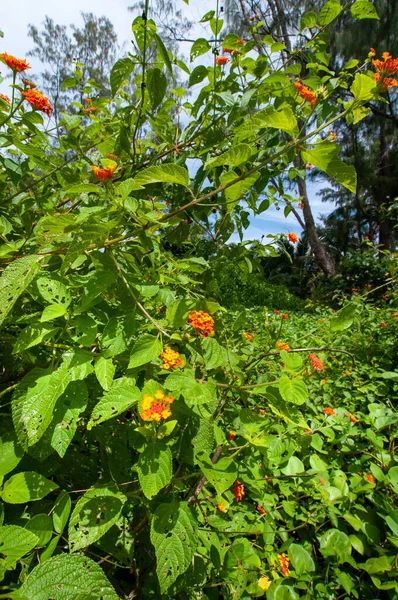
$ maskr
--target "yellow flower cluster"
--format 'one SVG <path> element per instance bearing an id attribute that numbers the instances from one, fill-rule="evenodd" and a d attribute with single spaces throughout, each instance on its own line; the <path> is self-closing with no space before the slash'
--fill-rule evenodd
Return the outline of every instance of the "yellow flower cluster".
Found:
<path id="1" fill-rule="evenodd" d="M 162 419 L 166 419 L 171 416 L 170 404 L 174 402 L 174 396 L 165 396 L 161 390 L 157 390 L 153 397 L 147 394 L 144 394 L 141 404 L 142 411 L 140 413 L 141 419 L 144 421 L 153 421 L 158 422 Z"/>
<path id="2" fill-rule="evenodd" d="M 180 357 L 180 354 L 176 351 L 174 351 L 171 347 L 167 346 L 164 351 L 159 355 L 163 361 L 162 367 L 166 370 L 183 366 L 184 362 Z"/>
<path id="3" fill-rule="evenodd" d="M 278 341 L 277 343 L 276 341 L 276 347 L 281 351 L 283 350 L 288 351 L 290 350 L 290 346 L 287 343 Z"/>

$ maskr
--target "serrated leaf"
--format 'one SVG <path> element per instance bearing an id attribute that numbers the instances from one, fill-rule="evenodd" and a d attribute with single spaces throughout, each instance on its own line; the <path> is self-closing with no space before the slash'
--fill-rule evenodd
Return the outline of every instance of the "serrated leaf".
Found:
<path id="1" fill-rule="evenodd" d="M 170 303 L 167 307 L 166 313 L 166 317 L 172 329 L 177 329 L 184 326 L 188 318 L 188 314 L 190 310 L 190 306 L 188 302 L 184 299 L 179 299 Z"/>
<path id="2" fill-rule="evenodd" d="M 308 389 L 305 383 L 301 380 L 295 379 L 291 379 L 287 376 L 283 375 L 280 380 L 278 385 L 279 391 L 283 399 L 288 402 L 298 405 L 304 404 L 308 398 Z"/>
<path id="3" fill-rule="evenodd" d="M 7 480 L 0 495 L 4 502 L 12 504 L 21 504 L 41 499 L 59 486 L 53 482 L 36 472 L 21 472 L 14 475 Z"/>
<path id="4" fill-rule="evenodd" d="M 182 394 L 188 406 L 193 407 L 201 404 L 213 402 L 215 386 L 210 383 L 197 383 L 193 373 L 191 370 L 186 370 L 170 374 L 167 378 L 164 385 L 168 389 Z"/>
<path id="5" fill-rule="evenodd" d="M 356 173 L 354 166 L 345 164 L 338 156 L 340 148 L 337 144 L 326 142 L 322 142 L 313 149 L 302 151 L 303 162 L 312 164 L 316 167 L 328 174 L 328 175 L 350 191 L 356 193 L 357 180 Z"/>
<path id="6" fill-rule="evenodd" d="M 80 414 L 86 409 L 88 401 L 88 395 L 87 388 L 84 381 L 74 381 L 69 383 L 64 392 L 57 401 L 54 412 L 53 420 L 50 426 L 49 430 L 51 434 L 51 447 L 63 458 L 77 430 L 77 420 Z"/>
<path id="7" fill-rule="evenodd" d="M 374 98 L 377 92 L 376 83 L 373 78 L 361 73 L 357 73 L 355 77 L 354 81 L 351 86 L 350 90 L 355 99 L 359 101 L 368 101 Z"/>
<path id="8" fill-rule="evenodd" d="M 170 449 L 162 442 L 157 441 L 148 445 L 140 456 L 137 464 L 138 478 L 144 494 L 150 500 L 171 481 L 172 473 L 172 457 Z"/>
<path id="9" fill-rule="evenodd" d="M 291 108 L 289 107 L 285 107 L 278 110 L 271 108 L 269 108 L 261 112 L 259 116 L 260 116 L 263 123 L 269 127 L 282 130 L 284 131 L 291 132 L 297 127 L 297 121 Z"/>
<path id="10" fill-rule="evenodd" d="M 50 558 L 33 569 L 18 591 L 19 595 L 27 600 L 72 600 L 119 600 L 118 596 L 99 565 L 85 556 L 62 553 Z"/>
<path id="11" fill-rule="evenodd" d="M 281 360 L 283 361 L 285 369 L 293 371 L 299 371 L 304 363 L 298 353 L 290 353 L 286 351 L 282 350 L 280 353 Z"/>
<path id="12" fill-rule="evenodd" d="M 42 298 L 51 304 L 62 304 L 67 308 L 72 300 L 71 295 L 65 284 L 60 277 L 54 274 L 47 273 L 39 276 L 33 284 Z"/>
<path id="13" fill-rule="evenodd" d="M 69 522 L 68 535 L 70 549 L 71 553 L 80 550 L 94 543 L 106 533 L 119 518 L 124 504 L 127 499 L 125 495 L 106 487 L 93 487 L 84 494 L 78 501 L 73 511 Z"/>
<path id="14" fill-rule="evenodd" d="M 351 6 L 351 13 L 353 17 L 359 20 L 368 18 L 369 19 L 375 19 L 379 20 L 379 16 L 375 7 L 369 0 L 358 0 Z"/>
<path id="15" fill-rule="evenodd" d="M 65 315 L 67 310 L 63 304 L 51 304 L 44 309 L 40 321 L 41 323 L 50 321 Z"/>
<path id="16" fill-rule="evenodd" d="M 105 391 L 109 390 L 113 382 L 114 375 L 116 370 L 116 366 L 113 362 L 111 358 L 107 359 L 101 356 L 95 361 L 94 368 L 97 379 L 101 386 Z"/>
<path id="17" fill-rule="evenodd" d="M 51 324 L 34 323 L 24 328 L 18 336 L 13 349 L 13 354 L 17 354 L 37 345 L 47 339 L 50 339 L 60 328 Z"/>
<path id="18" fill-rule="evenodd" d="M 0 555 L 5 569 L 14 569 L 16 566 L 16 562 L 23 556 L 31 551 L 38 543 L 38 536 L 22 527 L 14 525 L 6 525 L 1 527 L 0 528 Z"/>
<path id="19" fill-rule="evenodd" d="M 111 388 L 102 398 L 94 408 L 89 422 L 86 428 L 90 430 L 94 426 L 106 421 L 126 411 L 139 401 L 141 397 L 141 392 L 135 385 L 135 380 L 127 377 L 123 377 L 114 381 Z"/>
<path id="20" fill-rule="evenodd" d="M 130 369 L 143 365 L 159 357 L 159 356 L 162 351 L 162 343 L 158 338 L 149 334 L 146 334 L 139 338 L 135 343 L 132 349 L 128 366 L 129 370 Z"/>
<path id="21" fill-rule="evenodd" d="M 213 338 L 208 337 L 203 340 L 202 344 L 204 351 L 204 356 L 205 366 L 207 370 L 214 369 L 227 363 L 228 357 L 227 350 L 223 347 L 219 345 L 217 341 Z"/>
<path id="22" fill-rule="evenodd" d="M 322 26 L 328 25 L 330 23 L 339 15 L 342 10 L 342 6 L 338 0 L 329 0 L 322 8 L 319 14 L 319 24 Z"/>
<path id="23" fill-rule="evenodd" d="M 217 463 L 213 464 L 210 461 L 197 459 L 201 470 L 208 480 L 211 485 L 217 490 L 217 494 L 221 495 L 232 486 L 237 477 L 237 468 L 234 462 L 223 456 Z"/>
<path id="24" fill-rule="evenodd" d="M 66 352 L 63 361 L 58 369 L 49 374 L 41 369 L 34 369 L 22 380 L 12 397 L 12 413 L 14 425 L 20 444 L 25 448 L 34 445 L 43 435 L 52 421 L 54 408 L 58 399 L 64 392 L 71 381 L 82 380 L 92 372 L 91 362 L 93 357 L 88 353 L 78 351 L 74 353 Z"/>
<path id="25" fill-rule="evenodd" d="M 114 96 L 121 86 L 123 82 L 130 76 L 134 69 L 134 62 L 129 58 L 121 58 L 114 64 L 111 70 L 110 77 L 110 82 L 112 94 Z"/>
<path id="26" fill-rule="evenodd" d="M 4 433 L 0 438 L 0 478 L 13 470 L 19 463 L 24 454 L 22 447 L 18 443 L 15 433 L 12 429 Z"/>
<path id="27" fill-rule="evenodd" d="M 31 532 L 37 536 L 38 540 L 36 545 L 41 546 L 45 546 L 50 540 L 52 536 L 52 519 L 46 513 L 34 515 L 25 525 L 25 529 Z"/>
<path id="28" fill-rule="evenodd" d="M 70 194 L 91 193 L 95 193 L 99 195 L 103 195 L 103 189 L 99 186 L 95 184 L 85 183 L 79 183 L 68 187 L 65 191 L 66 194 Z"/>
<path id="29" fill-rule="evenodd" d="M 226 208 L 227 212 L 231 212 L 238 203 L 240 199 L 244 199 L 244 195 L 251 189 L 259 177 L 259 173 L 255 173 L 236 183 L 226 188 L 224 192 L 227 202 Z M 238 174 L 234 171 L 224 171 L 220 177 L 220 181 L 223 186 L 238 178 Z"/>
<path id="30" fill-rule="evenodd" d="M 158 182 L 169 183 L 174 183 L 189 187 L 189 175 L 187 169 L 177 164 L 166 164 L 162 165 L 149 167 L 141 172 L 139 172 L 135 178 L 136 185 L 145 185 Z"/>
<path id="31" fill-rule="evenodd" d="M 162 595 L 174 582 L 178 576 L 186 571 L 190 564 L 197 546 L 197 525 L 191 510 L 187 503 L 174 501 L 162 504 L 157 507 L 152 519 L 150 537 L 154 547 L 157 560 L 156 570 Z"/>
<path id="32" fill-rule="evenodd" d="M 148 91 L 151 101 L 151 106 L 152 110 L 156 110 L 161 103 L 166 93 L 167 87 L 167 81 L 166 77 L 162 71 L 156 67 L 152 69 L 148 69 L 147 74 L 147 87 Z"/>
<path id="33" fill-rule="evenodd" d="M 250 158 L 252 153 L 252 148 L 247 144 L 237 144 L 216 158 L 210 159 L 205 163 L 204 168 L 207 170 L 220 166 L 227 165 L 234 166 L 238 166 L 242 164 L 247 162 Z"/>
<path id="34" fill-rule="evenodd" d="M 0 279 L 0 327 L 20 296 L 27 288 L 40 270 L 40 261 L 43 260 L 43 256 L 31 255 L 13 261 L 4 271 Z"/>

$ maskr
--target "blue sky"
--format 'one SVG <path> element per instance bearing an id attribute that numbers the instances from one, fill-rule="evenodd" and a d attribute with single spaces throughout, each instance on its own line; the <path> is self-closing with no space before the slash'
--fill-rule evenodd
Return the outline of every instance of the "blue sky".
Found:
<path id="1" fill-rule="evenodd" d="M 4 38 L 0 40 L 0 52 L 7 52 L 23 59 L 32 46 L 32 41 L 27 35 L 27 26 L 31 23 L 39 28 L 46 15 L 54 19 L 56 23 L 68 25 L 74 23 L 78 25 L 82 23 L 80 12 L 92 12 L 98 16 L 107 16 L 113 23 L 119 39 L 119 44 L 128 48 L 131 37 L 131 23 L 136 15 L 127 11 L 127 7 L 135 2 L 131 0 L 12 0 L 12 2 L 3 0 L 0 7 L 0 27 L 4 33 Z M 258 239 L 269 233 L 285 233 L 293 231 L 300 235 L 301 229 L 292 213 L 285 219 L 282 208 L 279 212 L 272 207 L 259 217 L 251 218 L 251 224 L 246 233 L 246 239 Z M 211 35 L 207 24 L 199 24 L 198 22 L 204 13 L 214 8 L 213 0 L 190 0 L 189 7 L 181 0 L 176 0 L 189 19 L 197 23 L 192 37 L 205 37 Z M 317 220 L 320 214 L 327 214 L 334 206 L 329 203 L 322 203 L 317 194 L 320 185 L 309 185 L 308 189 L 314 216 Z M 5 80 L 0 86 L 0 93 L 9 94 L 8 84 L 10 80 Z M 31 63 L 34 70 L 39 71 L 40 65 L 32 58 Z M 186 43 L 182 50 L 186 56 L 190 53 Z M 5 75 L 5 70 L 1 66 L 0 71 Z"/>

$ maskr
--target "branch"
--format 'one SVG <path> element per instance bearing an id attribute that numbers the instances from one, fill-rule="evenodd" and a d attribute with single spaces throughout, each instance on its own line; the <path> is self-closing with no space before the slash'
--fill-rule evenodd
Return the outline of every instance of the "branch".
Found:
<path id="1" fill-rule="evenodd" d="M 200 480 L 192 496 L 189 498 L 188 503 L 191 504 L 195 502 L 197 502 L 198 497 L 207 480 L 206 476 L 203 476 Z M 215 464 L 220 456 L 222 451 L 222 444 L 219 444 L 216 449 L 211 459 L 212 464 Z"/>

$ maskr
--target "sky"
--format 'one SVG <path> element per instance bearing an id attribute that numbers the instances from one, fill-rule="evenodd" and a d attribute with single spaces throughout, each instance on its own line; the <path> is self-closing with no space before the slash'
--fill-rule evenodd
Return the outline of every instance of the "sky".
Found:
<path id="1" fill-rule="evenodd" d="M 81 12 L 93 12 L 97 17 L 106 16 L 113 23 L 118 37 L 119 44 L 128 49 L 131 36 L 131 23 L 138 13 L 128 12 L 127 7 L 135 3 L 132 0 L 9 0 L 3 0 L 0 4 L 0 28 L 4 34 L 4 38 L 0 39 L 0 53 L 4 51 L 23 59 L 32 47 L 32 41 L 27 35 L 28 24 L 32 24 L 39 28 L 47 15 L 59 24 L 69 25 L 73 23 L 78 26 L 82 25 Z M 272 207 L 260 216 L 250 218 L 250 227 L 246 230 L 245 239 L 260 239 L 263 235 L 281 233 L 292 231 L 300 235 L 302 230 L 292 213 L 285 219 L 282 208 L 279 212 Z M 213 8 L 214 2 L 210 0 L 191 0 L 188 7 L 183 0 L 175 0 L 189 19 L 197 23 L 204 14 Z M 321 214 L 325 215 L 333 209 L 333 204 L 323 203 L 317 193 L 320 186 L 309 184 L 308 191 L 314 216 L 317 220 Z M 192 37 L 204 37 L 211 35 L 204 24 L 197 24 Z M 9 80 L 5 80 L 0 85 L 0 92 L 10 95 L 8 89 Z M 35 59 L 29 59 L 34 70 L 39 70 L 40 66 Z M 188 57 L 189 49 L 185 43 L 182 52 Z M 1 64 L 0 70 L 4 76 L 5 70 Z"/>

